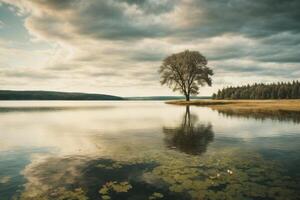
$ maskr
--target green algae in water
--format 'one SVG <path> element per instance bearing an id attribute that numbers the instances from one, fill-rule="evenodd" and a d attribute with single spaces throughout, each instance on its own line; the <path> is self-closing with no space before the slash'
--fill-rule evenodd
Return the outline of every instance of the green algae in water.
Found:
<path id="1" fill-rule="evenodd" d="M 11 177 L 9 176 L 2 176 L 4 177 L 0 177 L 0 184 L 7 184 L 9 181 L 10 183 Z"/>
<path id="2" fill-rule="evenodd" d="M 299 186 L 290 178 L 283 175 L 282 169 L 278 163 L 264 160 L 259 154 L 252 152 L 243 154 L 240 152 L 236 155 L 234 152 L 230 153 L 225 153 L 219 152 L 218 154 L 209 156 L 201 159 L 196 159 L 192 158 L 187 162 L 181 162 L 178 157 L 172 159 L 172 157 L 164 157 L 164 165 L 156 167 L 153 171 L 146 174 L 146 178 L 158 179 L 169 184 L 169 190 L 176 193 L 188 192 L 193 199 L 201 198 L 204 199 L 234 199 L 245 198 L 276 199 L 297 199 Z M 191 166 L 199 166 L 198 168 L 190 167 Z M 170 160 L 167 163 L 165 159 Z M 269 189 L 274 192 L 268 192 Z M 248 169 L 244 169 L 246 165 Z M 299 182 L 299 177 L 296 178 Z"/>
<path id="3" fill-rule="evenodd" d="M 102 187 L 99 191 L 100 195 L 101 193 L 101 198 L 105 200 L 111 199 L 110 195 L 108 194 L 114 192 L 118 193 L 123 192 L 128 192 L 132 187 L 127 181 L 119 182 L 115 181 L 111 181 L 109 182 L 108 182 L 104 185 Z"/>
<path id="4" fill-rule="evenodd" d="M 85 191 L 83 189 L 79 188 L 72 190 L 68 190 L 65 188 L 58 188 L 49 193 L 42 193 L 36 192 L 38 193 L 33 193 L 32 191 L 28 191 L 23 193 L 22 194 L 19 198 L 13 198 L 16 200 L 89 200 L 89 199 L 86 195 Z"/>
<path id="5" fill-rule="evenodd" d="M 149 200 L 154 200 L 163 198 L 165 196 L 163 194 L 156 192 L 154 192 L 149 198 Z"/>
<path id="6" fill-rule="evenodd" d="M 120 182 L 115 181 L 112 181 L 108 182 L 104 185 L 102 187 L 99 191 L 100 194 L 107 194 L 111 191 L 118 192 L 116 193 L 123 192 L 127 192 L 133 187 L 129 184 L 130 183 L 126 181 Z"/>
<path id="7" fill-rule="evenodd" d="M 97 165 L 97 167 L 102 168 L 109 170 L 117 169 L 122 168 L 124 163 L 120 162 L 112 162 L 114 163 L 102 164 L 101 163 Z"/>

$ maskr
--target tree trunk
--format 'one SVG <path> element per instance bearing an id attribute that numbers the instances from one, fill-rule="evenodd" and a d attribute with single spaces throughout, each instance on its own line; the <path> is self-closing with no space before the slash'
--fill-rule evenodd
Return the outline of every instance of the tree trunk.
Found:
<path id="1" fill-rule="evenodd" d="M 190 95 L 185 95 L 186 99 L 186 101 L 190 101 Z"/>

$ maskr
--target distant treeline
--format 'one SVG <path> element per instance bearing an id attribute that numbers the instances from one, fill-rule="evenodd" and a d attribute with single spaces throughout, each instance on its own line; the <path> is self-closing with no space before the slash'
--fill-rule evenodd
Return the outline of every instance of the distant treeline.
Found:
<path id="1" fill-rule="evenodd" d="M 213 94 L 212 98 L 215 99 L 300 99 L 300 82 L 298 81 L 294 81 L 292 82 L 282 82 L 267 84 L 262 84 L 264 83 L 259 84 L 247 85 L 236 87 L 228 87 L 218 91 L 217 94 Z"/>
<path id="2" fill-rule="evenodd" d="M 0 90 L 0 100 L 123 100 L 123 98 L 116 96 L 100 94 L 80 93 L 65 92 L 45 91 L 20 91 L 4 90 Z"/>

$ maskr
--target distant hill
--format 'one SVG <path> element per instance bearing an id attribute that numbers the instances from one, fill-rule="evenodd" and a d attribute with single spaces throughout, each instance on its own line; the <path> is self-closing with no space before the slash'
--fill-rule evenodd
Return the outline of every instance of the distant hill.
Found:
<path id="1" fill-rule="evenodd" d="M 125 100 L 121 97 L 116 96 L 101 94 L 82 93 L 66 92 L 46 91 L 24 91 L 4 90 L 0 90 L 0 100 Z"/>
<path id="2" fill-rule="evenodd" d="M 147 100 L 151 101 L 152 99 L 152 101 L 157 100 L 157 101 L 162 100 L 174 100 L 185 99 L 185 97 L 183 96 L 149 96 L 145 97 L 124 97 L 125 100 Z M 211 97 L 209 96 L 199 96 L 201 97 L 194 96 L 196 97 L 191 97 L 191 99 L 211 99 Z"/>

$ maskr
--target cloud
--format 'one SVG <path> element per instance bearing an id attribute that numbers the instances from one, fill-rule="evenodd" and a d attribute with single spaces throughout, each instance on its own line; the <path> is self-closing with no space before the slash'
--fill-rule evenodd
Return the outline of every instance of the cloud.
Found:
<path id="1" fill-rule="evenodd" d="M 285 1 L 275 0 L 263 0 L 259 1 L 235 0 L 213 1 L 205 0 L 198 1 L 190 0 L 176 1 L 164 0 L 160 1 L 154 0 L 116 0 L 98 1 L 92 0 L 88 1 L 52 0 L 45 1 L 31 0 L 26 2 L 14 0 L 6 3 L 12 2 L 21 9 L 32 13 L 37 17 L 31 20 L 36 21 L 45 22 L 50 25 L 55 22 L 59 22 L 62 24 L 69 24 L 76 33 L 94 37 L 116 39 L 127 39 L 129 38 L 138 39 L 146 37 L 167 37 L 171 36 L 192 37 L 204 37 L 220 35 L 228 33 L 236 34 L 240 34 L 251 37 L 265 37 L 287 31 L 295 33 L 299 33 L 300 29 L 299 21 L 300 17 L 298 10 L 300 3 L 296 0 Z"/>
<path id="2" fill-rule="evenodd" d="M 270 81 L 285 80 L 292 74 L 290 78 L 299 79 L 300 70 L 299 65 L 300 36 L 299 13 L 300 2 L 296 0 L 285 1 L 275 0 L 224 0 L 220 1 L 198 0 L 125 0 L 49 0 L 45 1 L 33 0 L 24 1 L 20 0 L 2 0 L 6 5 L 13 6 L 16 13 L 23 15 L 24 25 L 32 38 L 30 42 L 33 46 L 36 41 L 49 43 L 51 47 L 46 51 L 21 51 L 17 49 L 0 49 L 3 55 L 12 55 L 17 51 L 18 58 L 26 63 L 14 62 L 12 56 L 0 60 L 2 66 L 18 65 L 22 67 L 15 67 L 9 72 L 2 73 L 3 78 L 11 79 L 15 71 L 15 78 L 23 76 L 31 79 L 33 83 L 38 83 L 39 75 L 43 76 L 48 73 L 50 79 L 54 77 L 58 80 L 55 87 L 60 88 L 66 87 L 92 91 L 96 89 L 114 88 L 127 87 L 127 91 L 121 91 L 122 95 L 134 91 L 138 93 L 145 93 L 159 89 L 162 95 L 166 90 L 159 87 L 157 70 L 162 59 L 170 54 L 188 49 L 199 51 L 208 58 L 209 64 L 215 71 L 215 88 L 222 86 L 231 79 L 236 79 L 236 82 L 244 82 L 249 77 L 261 81 Z M 23 71 L 25 66 L 32 73 L 32 77 Z M 81 81 L 85 83 L 78 86 Z"/>
<path id="3" fill-rule="evenodd" d="M 4 27 L 4 25 L 5 25 L 3 21 L 0 20 L 0 29 Z"/>
<path id="4" fill-rule="evenodd" d="M 195 1 L 183 1 L 182 5 L 175 14 L 176 18 L 181 18 L 182 24 L 186 25 L 186 30 L 178 34 L 184 37 L 190 35 L 200 37 L 214 36 L 227 33 L 236 34 L 241 34 L 248 37 L 268 37 L 275 34 L 288 31 L 296 33 L 299 33 L 300 29 L 299 21 L 300 17 L 298 10 L 300 2 L 296 0 L 285 1 L 275 0 L 263 0 L 259 1 L 235 0 L 211 1 L 207 0 Z"/>

